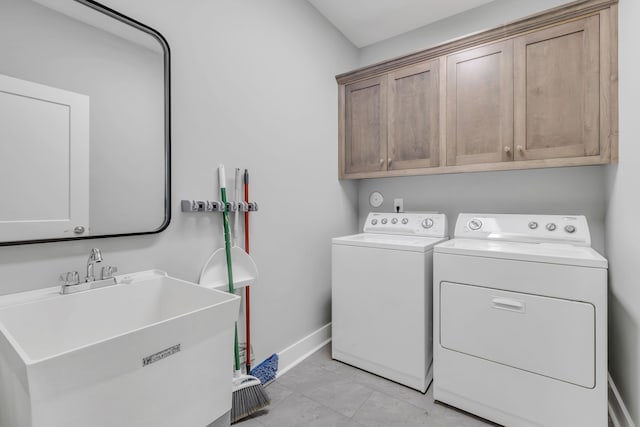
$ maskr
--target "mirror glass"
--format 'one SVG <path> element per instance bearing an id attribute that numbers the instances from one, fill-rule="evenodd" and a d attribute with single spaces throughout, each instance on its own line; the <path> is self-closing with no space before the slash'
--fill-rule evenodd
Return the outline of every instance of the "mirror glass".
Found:
<path id="1" fill-rule="evenodd" d="M 0 0 L 0 245 L 160 232 L 167 227 L 170 217 L 170 195 L 169 48 L 163 37 L 154 30 L 89 0 Z"/>

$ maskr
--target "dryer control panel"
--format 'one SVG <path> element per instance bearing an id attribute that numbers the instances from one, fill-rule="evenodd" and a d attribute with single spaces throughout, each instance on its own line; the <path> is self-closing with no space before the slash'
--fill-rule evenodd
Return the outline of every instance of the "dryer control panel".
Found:
<path id="1" fill-rule="evenodd" d="M 372 212 L 367 216 L 363 231 L 366 233 L 375 233 L 390 234 L 407 235 L 429 237 L 444 237 L 448 236 L 448 228 L 446 216 L 440 213 L 430 212 L 382 213 Z"/>
<path id="2" fill-rule="evenodd" d="M 511 214 L 473 214 L 461 213 L 458 217 L 454 234 L 456 238 L 469 238 L 538 243 L 564 243 L 581 246 L 591 246 L 590 234 L 586 217 L 581 215 L 533 215 Z"/>

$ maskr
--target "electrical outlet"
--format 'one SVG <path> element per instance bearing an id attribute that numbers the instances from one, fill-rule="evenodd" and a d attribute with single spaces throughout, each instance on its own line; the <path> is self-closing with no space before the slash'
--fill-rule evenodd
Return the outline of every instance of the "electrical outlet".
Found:
<path id="1" fill-rule="evenodd" d="M 398 199 L 394 199 L 394 212 L 399 213 L 400 213 L 404 212 L 403 199 L 401 198 L 396 198 Z"/>

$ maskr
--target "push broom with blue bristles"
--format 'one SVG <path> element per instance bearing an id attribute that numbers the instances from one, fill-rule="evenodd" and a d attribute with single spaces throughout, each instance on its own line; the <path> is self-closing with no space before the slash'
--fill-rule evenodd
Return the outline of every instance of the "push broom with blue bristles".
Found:
<path id="1" fill-rule="evenodd" d="M 262 409 L 270 404 L 270 399 L 263 387 L 261 380 L 254 376 L 242 374 L 240 366 L 239 348 L 237 326 L 237 321 L 235 325 L 234 344 L 234 369 L 232 402 L 231 417 L 231 423 L 234 423 Z M 223 211 L 223 219 L 225 246 L 229 293 L 235 293 L 233 278 L 231 251 L 231 240 L 228 213 L 226 208 L 227 204 L 226 189 L 226 178 L 224 166 L 220 164 L 219 169 L 219 183 L 222 202 L 225 208 Z"/>

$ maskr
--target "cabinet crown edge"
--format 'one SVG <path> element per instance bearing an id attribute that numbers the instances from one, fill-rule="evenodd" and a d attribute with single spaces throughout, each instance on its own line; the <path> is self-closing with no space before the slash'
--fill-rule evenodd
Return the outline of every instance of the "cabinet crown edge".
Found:
<path id="1" fill-rule="evenodd" d="M 579 18 L 607 9 L 614 5 L 618 4 L 618 0 L 578 0 L 515 20 L 494 28 L 473 33 L 450 40 L 413 53 L 404 55 L 336 75 L 336 80 L 339 85 L 344 85 L 385 73 L 404 67 L 440 57 L 469 48 L 507 38 L 513 37 L 523 33 L 536 30 L 544 27 Z"/>

